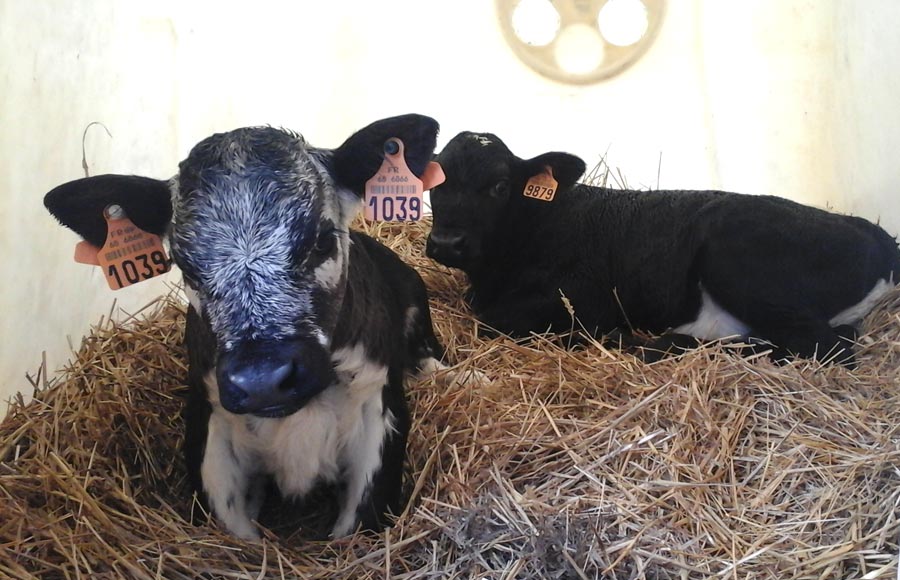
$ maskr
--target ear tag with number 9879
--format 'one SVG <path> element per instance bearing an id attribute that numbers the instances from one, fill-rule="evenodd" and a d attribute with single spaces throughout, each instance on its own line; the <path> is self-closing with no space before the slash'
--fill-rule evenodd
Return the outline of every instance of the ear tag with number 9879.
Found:
<path id="1" fill-rule="evenodd" d="M 526 184 L 522 194 L 526 197 L 549 202 L 554 200 L 558 184 L 552 174 L 552 170 L 550 166 L 545 166 L 544 171 L 530 178 Z"/>
<path id="2" fill-rule="evenodd" d="M 82 240 L 76 247 L 75 261 L 83 263 L 95 264 L 100 266 L 111 289 L 117 290 L 151 278 L 164 273 L 170 269 L 171 263 L 166 254 L 159 236 L 140 229 L 125 215 L 123 210 L 117 206 L 111 206 L 103 213 L 107 223 L 107 237 L 103 247 L 99 249 Z"/>
<path id="3" fill-rule="evenodd" d="M 396 138 L 392 138 L 384 143 L 384 161 L 376 174 L 366 182 L 365 193 L 365 218 L 370 221 L 417 221 L 422 218 L 423 208 L 423 182 L 413 174 L 405 162 L 403 141 Z"/>

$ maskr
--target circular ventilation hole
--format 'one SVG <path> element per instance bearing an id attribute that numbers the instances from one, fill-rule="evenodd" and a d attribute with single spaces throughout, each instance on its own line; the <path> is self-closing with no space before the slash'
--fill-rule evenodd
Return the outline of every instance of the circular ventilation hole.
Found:
<path id="1" fill-rule="evenodd" d="M 640 41 L 647 31 L 648 27 L 648 15 L 646 6 L 639 0 L 609 0 L 601 9 L 598 16 L 598 27 L 604 39 L 610 44 L 623 47 L 632 45 Z"/>
<path id="2" fill-rule="evenodd" d="M 605 56 L 604 43 L 597 30 L 591 26 L 579 23 L 568 26 L 561 31 L 556 43 L 554 56 L 559 67 L 568 74 L 582 75 L 593 71 L 602 64 Z"/>
<path id="3" fill-rule="evenodd" d="M 511 17 L 513 30 L 518 38 L 523 42 L 532 46 L 544 46 L 550 44 L 556 37 L 560 23 L 559 15 L 549 0 L 521 0 L 516 6 Z"/>

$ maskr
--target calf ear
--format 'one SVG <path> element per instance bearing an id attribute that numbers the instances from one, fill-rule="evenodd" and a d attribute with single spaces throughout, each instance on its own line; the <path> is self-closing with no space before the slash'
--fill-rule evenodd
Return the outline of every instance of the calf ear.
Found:
<path id="1" fill-rule="evenodd" d="M 432 157 L 439 128 L 438 122 L 429 117 L 416 114 L 408 114 L 377 121 L 355 133 L 332 153 L 330 167 L 332 175 L 338 184 L 362 196 L 365 190 L 365 184 L 380 168 L 384 158 L 384 145 L 389 138 L 398 138 L 403 142 L 406 164 L 416 176 L 421 177 Z"/>
<path id="2" fill-rule="evenodd" d="M 92 245 L 99 247 L 104 245 L 107 235 L 107 226 L 103 210 L 112 205 L 120 206 L 132 222 L 141 229 L 160 236 L 164 235 L 171 219 L 172 211 L 170 192 L 167 182 L 138 176 L 110 175 L 101 175 L 68 182 L 53 189 L 44 198 L 44 205 L 61 224 L 71 229 Z"/>
<path id="3" fill-rule="evenodd" d="M 564 191 L 571 187 L 582 176 L 586 169 L 586 165 L 582 159 L 569 153 L 557 152 L 548 152 L 524 162 L 525 172 L 524 180 L 527 180 L 536 175 L 543 172 L 548 165 L 552 170 L 553 176 L 558 184 L 558 191 Z"/>

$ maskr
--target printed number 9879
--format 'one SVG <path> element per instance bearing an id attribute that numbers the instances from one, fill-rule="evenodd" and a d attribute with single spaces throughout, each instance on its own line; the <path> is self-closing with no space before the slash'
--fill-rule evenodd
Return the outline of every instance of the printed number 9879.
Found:
<path id="1" fill-rule="evenodd" d="M 552 199 L 555 193 L 555 189 L 550 187 L 546 187 L 534 184 L 528 184 L 523 192 L 526 197 L 548 201 Z"/>

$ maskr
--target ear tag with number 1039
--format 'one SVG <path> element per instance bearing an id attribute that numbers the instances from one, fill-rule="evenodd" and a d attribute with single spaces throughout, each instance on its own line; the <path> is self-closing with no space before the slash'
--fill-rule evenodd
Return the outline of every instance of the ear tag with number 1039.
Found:
<path id="1" fill-rule="evenodd" d="M 107 223 L 107 237 L 103 247 L 99 249 L 85 241 L 76 244 L 75 262 L 100 265 L 109 286 L 114 291 L 151 278 L 164 273 L 170 269 L 171 263 L 166 254 L 159 236 L 140 229 L 128 218 L 120 207 L 115 205 L 107 208 L 103 213 Z"/>
<path id="2" fill-rule="evenodd" d="M 384 160 L 378 172 L 366 182 L 365 193 L 365 218 L 370 221 L 417 221 L 421 219 L 423 211 L 423 182 L 412 173 L 405 161 L 403 141 L 392 137 L 384 143 Z"/>
<path id="3" fill-rule="evenodd" d="M 531 177 L 526 184 L 523 193 L 525 197 L 536 199 L 549 202 L 554 200 L 558 184 L 552 174 L 552 170 L 550 166 L 545 166 L 543 172 Z"/>

